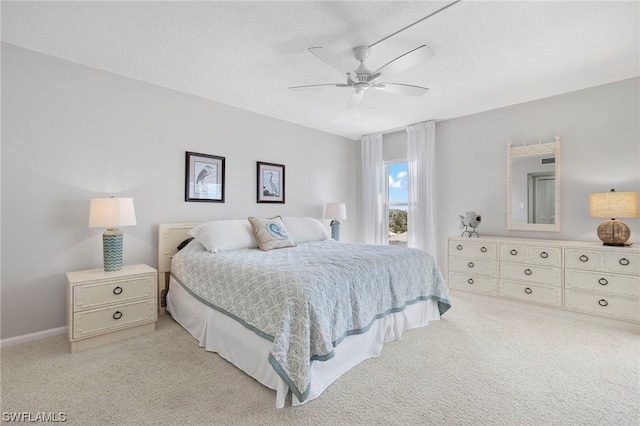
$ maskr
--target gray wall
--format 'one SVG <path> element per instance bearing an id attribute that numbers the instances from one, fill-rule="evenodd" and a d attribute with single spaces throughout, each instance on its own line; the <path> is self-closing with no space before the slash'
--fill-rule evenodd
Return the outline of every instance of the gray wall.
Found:
<path id="1" fill-rule="evenodd" d="M 102 229 L 88 229 L 89 200 L 96 197 L 117 196 L 134 197 L 138 226 L 124 228 L 124 263 L 157 265 L 157 224 L 255 216 L 288 215 L 311 216 L 322 219 L 326 202 L 346 202 L 349 218 L 343 221 L 342 240 L 356 240 L 357 209 L 356 196 L 356 143 L 350 140 L 76 64 L 2 43 L 2 165 L 1 338 L 7 338 L 65 326 L 65 272 L 102 267 Z M 184 202 L 185 150 L 226 157 L 226 200 L 225 204 Z M 286 204 L 256 204 L 256 160 L 286 165 Z"/>
<path id="2" fill-rule="evenodd" d="M 605 192 L 614 187 L 618 191 L 640 191 L 640 78 L 634 78 L 618 82 L 464 117 L 436 122 L 437 190 L 436 194 L 438 261 L 443 269 L 446 264 L 446 241 L 449 236 L 460 235 L 458 216 L 472 210 L 482 215 L 482 223 L 477 229 L 481 236 L 502 236 L 589 241 L 599 242 L 595 231 L 603 219 L 589 217 L 589 192 Z M 540 141 L 553 141 L 555 135 L 562 137 L 561 190 L 561 232 L 540 232 L 506 231 L 506 146 L 510 141 L 514 146 Z M 640 219 L 623 219 L 631 229 L 631 242 L 640 243 Z"/>
<path id="3" fill-rule="evenodd" d="M 347 202 L 348 219 L 343 222 L 342 237 L 348 241 L 360 241 L 360 158 L 359 143 L 292 124 L 3 44 L 2 49 L 2 222 L 1 279 L 2 339 L 63 326 L 65 322 L 65 271 L 102 267 L 100 230 L 87 228 L 89 199 L 110 195 L 134 197 L 138 226 L 125 228 L 125 263 L 145 263 L 156 266 L 157 223 L 276 215 L 304 215 L 322 218 L 325 202 Z M 447 237 L 460 234 L 458 215 L 473 209 L 483 216 L 480 235 L 598 241 L 595 231 L 601 219 L 588 217 L 588 194 L 614 188 L 619 191 L 640 191 L 640 78 L 633 79 L 451 120 L 436 122 L 436 186 L 438 263 L 445 270 Z M 551 141 L 556 134 L 562 137 L 562 230 L 558 233 L 506 231 L 506 145 L 542 140 Z M 188 150 L 226 157 L 226 204 L 184 203 L 184 152 Z M 255 161 L 265 161 L 286 164 L 286 205 L 255 204 Z M 625 219 L 636 243 L 640 242 L 640 219 Z M 405 142 L 405 131 L 385 136 L 385 145 Z"/>

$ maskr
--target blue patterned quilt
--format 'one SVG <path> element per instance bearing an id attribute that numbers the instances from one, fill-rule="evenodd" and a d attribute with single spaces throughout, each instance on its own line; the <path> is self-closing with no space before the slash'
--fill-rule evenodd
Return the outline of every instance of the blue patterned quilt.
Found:
<path id="1" fill-rule="evenodd" d="M 209 306 L 233 318 L 263 338 L 273 342 L 269 362 L 299 400 L 304 401 L 309 394 L 311 362 L 327 360 L 333 357 L 335 347 L 347 336 L 366 332 L 375 320 L 390 313 L 401 311 L 410 304 L 429 299 L 437 300 L 441 315 L 449 309 L 448 292 L 442 275 L 432 256 L 421 250 L 395 247 L 336 242 L 332 240 L 317 241 L 301 244 L 295 247 L 264 251 L 255 248 L 226 251 L 214 254 L 207 251 L 195 240 L 174 256 L 171 275 L 190 293 Z"/>

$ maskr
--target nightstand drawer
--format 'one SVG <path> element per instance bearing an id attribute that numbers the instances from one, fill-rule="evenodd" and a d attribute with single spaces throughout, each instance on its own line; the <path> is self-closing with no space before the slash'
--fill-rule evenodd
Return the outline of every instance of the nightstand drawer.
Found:
<path id="1" fill-rule="evenodd" d="M 571 290 L 565 290 L 566 297 L 565 302 L 565 308 L 578 311 L 617 318 L 640 321 L 640 299 L 601 295 Z"/>
<path id="2" fill-rule="evenodd" d="M 137 324 L 148 322 L 155 322 L 157 315 L 155 299 L 147 300 L 81 312 L 77 312 L 73 314 L 73 339 L 77 339 L 116 330 Z"/>
<path id="3" fill-rule="evenodd" d="M 567 269 L 565 272 L 565 288 L 595 292 L 608 293 L 613 295 L 617 295 L 633 297 L 640 297 L 640 276 L 636 276 L 585 271 L 571 270 Z"/>
<path id="4" fill-rule="evenodd" d="M 518 299 L 530 302 L 561 307 L 562 305 L 562 289 L 559 287 L 551 287 L 526 283 L 506 281 L 500 281 L 500 296 Z"/>
<path id="5" fill-rule="evenodd" d="M 106 306 L 110 304 L 130 301 L 143 298 L 153 298 L 156 290 L 156 277 L 154 273 L 148 275 L 116 280 L 92 284 L 78 285 L 74 286 L 73 291 L 74 300 L 73 305 L 74 312 Z"/>
<path id="6" fill-rule="evenodd" d="M 617 252 L 593 250 L 584 250 L 572 248 L 565 249 L 565 268 L 573 269 L 610 272 L 626 274 L 640 274 L 640 253 L 635 253 L 621 250 Z"/>
<path id="7" fill-rule="evenodd" d="M 482 259 L 450 257 L 449 262 L 449 270 L 451 271 L 477 274 L 493 276 L 497 276 L 497 263 L 494 261 L 486 260 Z"/>
<path id="8" fill-rule="evenodd" d="M 533 265 L 503 262 L 500 265 L 500 279 L 506 279 L 532 282 L 536 282 L 559 287 L 561 286 L 562 278 L 562 270 L 561 268 Z"/>

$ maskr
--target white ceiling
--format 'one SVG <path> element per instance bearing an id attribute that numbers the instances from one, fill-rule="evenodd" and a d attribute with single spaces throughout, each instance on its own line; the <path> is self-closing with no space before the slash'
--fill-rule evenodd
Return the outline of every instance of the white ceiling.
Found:
<path id="1" fill-rule="evenodd" d="M 306 50 L 320 45 L 356 65 L 351 48 L 360 45 L 370 45 L 446 5 L 451 1 L 336 1 L 121 2 L 21 2 L 1 1 L 2 41 L 107 71 L 353 139 L 369 133 L 393 129 L 429 119 L 442 120 L 595 86 L 640 75 L 639 1 L 483 1 L 465 0 L 373 47 L 367 65 L 371 70 L 425 43 L 435 51 L 435 56 L 418 66 L 394 76 L 387 81 L 430 87 L 428 95 L 417 98 L 368 90 L 360 109 L 346 109 L 351 90 L 343 88 L 292 92 L 288 86 L 344 82 L 345 78 Z"/>

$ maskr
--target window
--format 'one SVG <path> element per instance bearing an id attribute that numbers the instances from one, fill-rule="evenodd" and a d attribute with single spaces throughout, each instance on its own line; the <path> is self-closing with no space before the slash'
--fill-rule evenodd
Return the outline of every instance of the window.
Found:
<path id="1" fill-rule="evenodd" d="M 407 219 L 408 197 L 408 189 L 407 185 L 408 171 L 408 166 L 406 162 L 395 162 L 385 164 L 388 176 L 387 195 L 387 208 L 389 216 L 389 245 L 407 246 L 407 229 L 408 223 Z"/>

